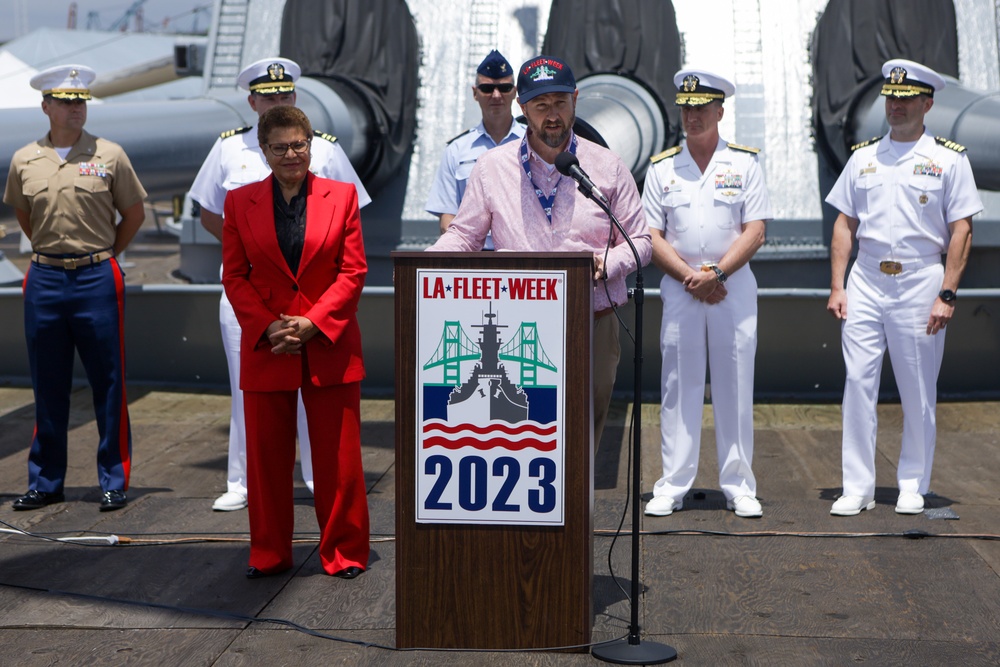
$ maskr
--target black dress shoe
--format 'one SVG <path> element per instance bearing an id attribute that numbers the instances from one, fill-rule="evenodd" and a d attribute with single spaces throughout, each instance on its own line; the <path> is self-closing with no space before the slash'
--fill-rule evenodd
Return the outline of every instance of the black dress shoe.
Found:
<path id="1" fill-rule="evenodd" d="M 101 512 L 117 510 L 123 508 L 127 505 L 127 498 L 125 492 L 120 490 L 112 490 L 104 492 L 99 508 Z"/>
<path id="2" fill-rule="evenodd" d="M 42 492 L 35 490 L 29 490 L 27 493 L 13 501 L 13 509 L 19 511 L 37 509 L 51 504 L 60 503 L 65 501 L 65 497 L 63 493 L 52 493 Z"/>
<path id="3" fill-rule="evenodd" d="M 350 566 L 334 573 L 332 576 L 347 579 L 354 579 L 364 572 L 365 570 L 356 566 Z"/>

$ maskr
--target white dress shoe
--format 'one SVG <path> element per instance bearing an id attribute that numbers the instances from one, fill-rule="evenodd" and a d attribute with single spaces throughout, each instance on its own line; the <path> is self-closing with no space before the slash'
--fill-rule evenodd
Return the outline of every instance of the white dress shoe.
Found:
<path id="1" fill-rule="evenodd" d="M 672 515 L 673 511 L 682 509 L 682 502 L 673 499 L 667 496 L 661 496 L 657 497 L 653 497 L 646 505 L 644 513 L 650 516 L 667 516 Z"/>
<path id="2" fill-rule="evenodd" d="M 895 512 L 899 514 L 919 514 L 923 512 L 924 508 L 924 499 L 922 495 L 912 492 L 900 492 L 896 503 Z"/>
<path id="3" fill-rule="evenodd" d="M 876 504 L 873 498 L 850 495 L 840 497 L 834 504 L 830 510 L 831 515 L 844 516 L 852 516 L 857 515 L 863 510 L 873 510 Z"/>
<path id="4" fill-rule="evenodd" d="M 237 492 L 233 492 L 229 491 L 221 495 L 213 504 L 212 509 L 216 511 L 234 511 L 243 509 L 247 507 L 247 497 Z"/>
<path id="5" fill-rule="evenodd" d="M 737 516 L 745 518 L 754 518 L 762 516 L 762 508 L 760 502 L 753 496 L 743 495 L 745 496 L 739 496 L 727 501 L 727 509 L 734 511 Z"/>

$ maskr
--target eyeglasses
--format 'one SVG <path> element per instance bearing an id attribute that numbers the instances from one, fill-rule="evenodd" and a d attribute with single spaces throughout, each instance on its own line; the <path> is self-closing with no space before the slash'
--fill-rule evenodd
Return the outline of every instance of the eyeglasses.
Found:
<path id="1" fill-rule="evenodd" d="M 312 140 L 304 140 L 291 143 L 286 143 L 264 144 L 275 157 L 284 157 L 290 150 L 297 154 L 301 154 L 308 151 Z"/>
<path id="2" fill-rule="evenodd" d="M 491 95 L 496 89 L 502 94 L 506 94 L 510 92 L 514 89 L 514 84 L 510 83 L 494 84 L 483 83 L 477 84 L 476 88 L 485 95 Z"/>

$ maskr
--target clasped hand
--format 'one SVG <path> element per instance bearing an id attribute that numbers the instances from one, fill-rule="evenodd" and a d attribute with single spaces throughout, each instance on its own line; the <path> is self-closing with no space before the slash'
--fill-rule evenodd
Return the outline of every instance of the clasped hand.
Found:
<path id="1" fill-rule="evenodd" d="M 316 334 L 316 329 L 313 323 L 308 318 L 301 316 L 289 316 L 281 313 L 280 319 L 273 322 L 268 326 L 266 334 L 272 346 L 271 351 L 275 354 L 300 354 L 303 345 Z"/>
<path id="2" fill-rule="evenodd" d="M 710 305 L 719 303 L 727 297 L 728 292 L 724 284 L 719 282 L 715 273 L 711 271 L 694 271 L 683 280 L 684 290 L 694 298 Z"/>

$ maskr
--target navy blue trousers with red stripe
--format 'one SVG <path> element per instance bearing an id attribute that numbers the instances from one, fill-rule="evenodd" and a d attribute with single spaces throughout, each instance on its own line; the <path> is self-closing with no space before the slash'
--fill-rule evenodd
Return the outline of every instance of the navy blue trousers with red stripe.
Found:
<path id="1" fill-rule="evenodd" d="M 114 258 L 96 264 L 72 270 L 32 263 L 24 280 L 24 321 L 36 411 L 35 431 L 29 454 L 29 489 L 50 493 L 63 492 L 67 463 L 67 437 L 75 349 L 79 354 L 91 386 L 99 437 L 97 463 L 100 486 L 105 490 L 127 490 L 130 472 L 131 436 L 125 388 L 124 315 L 124 275 Z"/>

